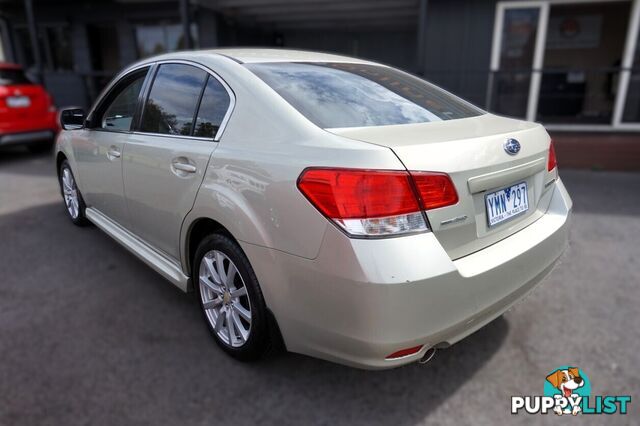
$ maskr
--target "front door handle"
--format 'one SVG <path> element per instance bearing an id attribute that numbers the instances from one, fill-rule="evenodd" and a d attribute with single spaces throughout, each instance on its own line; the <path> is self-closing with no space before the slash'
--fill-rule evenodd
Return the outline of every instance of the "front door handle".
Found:
<path id="1" fill-rule="evenodd" d="M 121 152 L 115 146 L 111 146 L 107 152 L 107 157 L 112 161 L 121 157 Z"/>

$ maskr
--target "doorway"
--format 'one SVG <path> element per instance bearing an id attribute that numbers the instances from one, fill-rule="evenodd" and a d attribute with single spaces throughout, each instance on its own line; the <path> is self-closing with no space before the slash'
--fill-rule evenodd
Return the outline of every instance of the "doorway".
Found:
<path id="1" fill-rule="evenodd" d="M 627 91 L 629 77 L 630 41 L 635 42 L 637 35 L 637 22 L 640 11 L 640 0 L 574 0 L 539 0 L 535 1 L 502 2 L 497 5 L 487 102 L 487 108 L 496 113 L 545 123 L 551 126 L 567 126 L 571 127 L 618 126 Z"/>
<path id="2" fill-rule="evenodd" d="M 577 124 L 607 124 L 611 123 L 621 67 L 631 5 L 629 2 L 607 2 L 609 3 L 565 4 L 551 5 L 550 9 L 544 55 L 544 67 L 541 83 L 536 120 L 548 123 Z"/>
<path id="3" fill-rule="evenodd" d="M 90 52 L 91 70 L 88 74 L 88 88 L 91 101 L 95 100 L 98 94 L 109 82 L 121 67 L 120 54 L 120 46 L 117 28 L 115 23 L 105 23 L 101 24 L 87 25 L 87 35 L 89 44 L 91 48 Z"/>

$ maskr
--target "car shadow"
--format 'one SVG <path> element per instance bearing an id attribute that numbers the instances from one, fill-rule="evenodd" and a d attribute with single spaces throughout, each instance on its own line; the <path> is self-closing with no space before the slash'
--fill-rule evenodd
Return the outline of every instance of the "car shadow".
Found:
<path id="1" fill-rule="evenodd" d="M 60 202 L 0 216 L 0 235 L 4 236 L 0 251 L 0 353 L 5 354 L 0 365 L 0 394 L 7 396 L 0 422 L 20 419 L 21 424 L 56 423 L 121 424 L 135 422 L 162 424 L 378 424 L 411 425 L 421 421 L 467 383 L 500 348 L 510 330 L 506 319 L 500 318 L 449 349 L 439 351 L 429 365 L 414 364 L 387 371 L 368 371 L 355 369 L 291 353 L 281 353 L 251 365 L 230 359 L 216 346 L 205 325 L 193 294 L 182 293 L 95 227 L 78 228 L 71 224 Z"/>
<path id="2" fill-rule="evenodd" d="M 391 370 L 379 371 L 359 370 L 294 354 L 287 353 L 259 365 L 248 366 L 258 380 L 266 382 L 284 382 L 287 395 L 306 395 L 304 406 L 293 407 L 286 415 L 293 417 L 298 424 L 319 424 L 331 419 L 331 424 L 383 424 L 410 425 L 420 423 L 432 411 L 442 404 L 462 386 L 473 377 L 501 346 L 508 333 L 508 322 L 501 317 L 470 337 L 447 349 L 439 351 L 428 364 L 422 365 L 416 363 Z M 267 397 L 277 405 L 278 397 Z"/>

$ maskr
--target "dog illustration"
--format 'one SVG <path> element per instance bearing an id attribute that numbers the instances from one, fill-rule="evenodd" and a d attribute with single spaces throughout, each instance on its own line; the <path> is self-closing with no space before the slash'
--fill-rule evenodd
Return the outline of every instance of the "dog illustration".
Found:
<path id="1" fill-rule="evenodd" d="M 553 411 L 558 415 L 562 415 L 563 413 L 576 415 L 581 411 L 581 406 L 576 406 L 572 409 L 570 405 L 568 405 L 563 412 L 562 407 L 556 403 L 559 399 L 573 397 L 578 397 L 574 390 L 584 385 L 584 380 L 580 377 L 578 368 L 574 367 L 569 367 L 568 369 L 558 370 L 555 371 L 546 377 L 546 380 L 550 382 L 553 386 L 561 392 L 561 395 L 555 395 L 556 405 Z"/>

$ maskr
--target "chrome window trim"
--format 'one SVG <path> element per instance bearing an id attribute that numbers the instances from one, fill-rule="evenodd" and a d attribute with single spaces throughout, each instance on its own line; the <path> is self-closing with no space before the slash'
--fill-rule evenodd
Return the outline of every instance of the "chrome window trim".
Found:
<path id="1" fill-rule="evenodd" d="M 211 138 L 205 137 L 200 137 L 187 135 L 183 135 L 165 134 L 148 132 L 136 131 L 132 131 L 131 134 L 148 136 L 161 137 L 168 137 L 181 139 L 196 140 L 208 142 L 212 141 L 217 142 L 217 140 Z"/>
<path id="2" fill-rule="evenodd" d="M 120 134 L 129 134 L 134 133 L 130 130 L 115 130 L 107 129 L 100 127 L 96 127 L 98 128 L 87 128 L 87 130 L 99 132 L 104 132 Z"/>
<path id="3" fill-rule="evenodd" d="M 213 138 L 208 138 L 185 135 L 178 135 L 144 132 L 134 130 L 133 133 L 143 135 L 169 137 L 177 137 L 177 138 L 219 142 L 223 134 L 227 124 L 234 109 L 236 102 L 236 98 L 235 94 L 231 88 L 216 72 L 205 66 L 197 62 L 179 59 L 168 59 L 151 63 L 159 67 L 164 64 L 180 64 L 192 66 L 199 68 L 207 73 L 211 77 L 215 78 L 224 88 L 226 90 L 229 97 L 229 104 L 226 112 L 216 133 Z M 143 112 L 150 93 L 153 86 L 153 80 L 143 102 L 142 109 Z M 198 102 L 197 108 L 199 109 L 200 105 Z M 205 79 L 205 86 L 207 81 Z M 142 114 L 140 118 L 142 119 Z"/>

